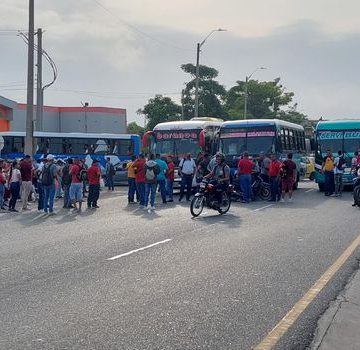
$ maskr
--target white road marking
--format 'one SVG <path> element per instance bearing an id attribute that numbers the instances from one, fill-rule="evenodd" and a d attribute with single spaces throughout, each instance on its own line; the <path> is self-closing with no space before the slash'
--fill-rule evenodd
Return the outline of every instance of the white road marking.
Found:
<path id="1" fill-rule="evenodd" d="M 130 251 L 126 253 L 122 254 L 106 259 L 106 260 L 111 261 L 118 259 L 122 257 L 128 256 L 132 254 L 137 253 L 137 252 L 145 250 L 158 245 L 166 243 L 172 240 L 173 239 L 165 239 L 167 240 L 160 241 L 147 246 Z"/>
<path id="2" fill-rule="evenodd" d="M 265 209 L 274 205 L 275 204 L 270 204 L 268 205 L 267 205 L 263 207 L 258 208 L 252 211 L 255 212 Z"/>
<path id="3" fill-rule="evenodd" d="M 311 192 L 315 189 L 312 188 L 307 190 L 306 189 L 305 193 Z"/>

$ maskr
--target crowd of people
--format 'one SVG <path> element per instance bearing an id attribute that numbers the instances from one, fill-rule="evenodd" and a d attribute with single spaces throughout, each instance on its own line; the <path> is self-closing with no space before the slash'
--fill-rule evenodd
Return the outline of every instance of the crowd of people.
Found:
<path id="1" fill-rule="evenodd" d="M 177 168 L 172 156 L 162 157 L 158 154 L 150 154 L 147 159 L 142 153 L 137 157 L 133 156 L 126 166 L 128 177 L 128 204 L 137 204 L 142 208 L 148 210 L 154 210 L 157 190 L 163 203 L 173 202 L 173 193 L 176 168 L 181 179 L 179 201 L 185 197 L 188 202 L 191 197 L 193 188 L 197 186 L 204 177 L 214 180 L 218 183 L 218 188 L 223 189 L 235 178 L 239 181 L 243 203 L 249 203 L 252 197 L 252 174 L 257 172 L 264 182 L 269 184 L 271 192 L 270 201 L 277 202 L 292 201 L 294 185 L 297 179 L 297 167 L 290 152 L 285 161 L 280 161 L 275 154 L 265 155 L 262 151 L 257 159 L 253 159 L 245 151 L 238 163 L 236 172 L 231 175 L 230 168 L 226 164 L 224 155 L 218 152 L 213 158 L 208 154 L 199 154 L 195 162 L 190 153 L 181 159 Z M 55 160 L 53 155 L 49 154 L 45 158 L 35 161 L 28 154 L 21 160 L 7 161 L 0 159 L 0 209 L 17 212 L 16 204 L 21 197 L 23 211 L 29 210 L 29 200 L 37 200 L 37 209 L 50 215 L 54 214 L 54 204 L 55 198 L 63 198 L 63 208 L 71 209 L 75 212 L 81 212 L 83 199 L 87 197 L 87 208 L 92 209 L 99 208 L 98 202 L 99 198 L 102 178 L 104 177 L 109 191 L 114 191 L 114 181 L 115 167 L 107 157 L 103 175 L 98 160 L 94 159 L 91 166 L 87 167 L 83 159 L 73 158 Z M 330 149 L 324 158 L 322 168 L 325 179 L 325 196 L 341 196 L 343 189 L 343 175 L 346 164 L 342 151 L 338 151 L 338 156 L 334 158 Z M 358 169 L 360 165 L 360 158 L 359 153 L 355 152 L 352 162 L 353 169 Z"/>
<path id="2" fill-rule="evenodd" d="M 101 170 L 97 160 L 93 160 L 91 167 L 87 167 L 84 160 L 77 158 L 69 158 L 65 160 L 60 159 L 56 160 L 53 155 L 49 154 L 44 158 L 35 161 L 28 154 L 20 161 L 17 160 L 7 161 L 0 159 L 0 209 L 12 212 L 18 212 L 17 203 L 21 197 L 22 211 L 30 210 L 29 204 L 29 200 L 35 201 L 37 198 L 37 209 L 50 215 L 54 215 L 54 204 L 55 198 L 63 198 L 63 208 L 68 209 L 74 209 L 74 212 L 81 212 L 82 206 L 83 198 L 87 196 L 87 205 L 89 209 L 94 209 L 99 208 L 98 203 L 100 190 Z"/>

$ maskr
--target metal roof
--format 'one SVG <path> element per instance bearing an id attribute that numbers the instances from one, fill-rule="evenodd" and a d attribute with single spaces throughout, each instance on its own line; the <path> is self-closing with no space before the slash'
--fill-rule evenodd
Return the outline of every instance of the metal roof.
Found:
<path id="1" fill-rule="evenodd" d="M 188 120 L 190 121 L 180 121 L 166 122 L 157 124 L 154 128 L 154 131 L 171 130 L 189 130 L 202 129 L 209 125 L 220 126 L 224 123 L 221 121 L 215 121 L 207 120 L 201 121 L 195 120 L 197 121 Z"/>
<path id="2" fill-rule="evenodd" d="M 323 121 L 319 121 L 316 127 L 316 130 L 345 130 L 360 129 L 360 119 L 352 119 L 354 120 L 348 119 L 350 120 L 339 120 Z"/>
<path id="3" fill-rule="evenodd" d="M 250 127 L 255 126 L 271 126 L 275 125 L 280 126 L 285 126 L 290 127 L 295 129 L 304 130 L 303 126 L 293 123 L 277 119 L 247 119 L 245 120 L 237 120 L 227 121 L 223 123 L 222 128 Z"/>

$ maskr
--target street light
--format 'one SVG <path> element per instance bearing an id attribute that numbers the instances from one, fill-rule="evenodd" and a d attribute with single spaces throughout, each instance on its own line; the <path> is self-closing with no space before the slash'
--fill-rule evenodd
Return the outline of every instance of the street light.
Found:
<path id="1" fill-rule="evenodd" d="M 253 74 L 259 70 L 263 70 L 267 68 L 264 67 L 258 67 L 248 76 L 246 76 L 245 85 L 245 93 L 244 110 L 244 119 L 247 119 L 247 109 L 248 91 L 248 82 L 253 75 Z"/>
<path id="2" fill-rule="evenodd" d="M 200 50 L 203 45 L 210 36 L 215 32 L 227 31 L 224 29 L 219 28 L 219 29 L 212 30 L 205 38 L 201 43 L 197 43 L 197 49 L 196 68 L 195 88 L 195 109 L 194 116 L 195 118 L 198 117 L 199 97 L 198 98 L 199 82 L 199 62 Z"/>

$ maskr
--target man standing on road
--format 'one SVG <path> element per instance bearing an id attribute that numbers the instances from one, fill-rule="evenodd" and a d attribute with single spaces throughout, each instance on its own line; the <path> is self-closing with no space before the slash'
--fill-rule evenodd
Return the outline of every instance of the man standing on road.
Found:
<path id="1" fill-rule="evenodd" d="M 168 198 L 167 202 L 173 202 L 173 186 L 175 174 L 175 165 L 173 161 L 172 156 L 168 156 L 167 160 L 167 164 L 168 168 L 166 182 L 166 191 Z"/>
<path id="2" fill-rule="evenodd" d="M 294 161 L 292 159 L 294 154 L 290 153 L 289 153 L 287 157 L 288 159 L 284 161 L 281 169 L 282 177 L 282 185 L 281 183 L 282 191 L 282 195 L 281 202 L 285 202 L 285 194 L 288 193 L 288 197 L 289 197 L 288 201 L 291 202 L 292 200 L 293 189 L 297 174 L 296 171 L 296 165 Z"/>
<path id="3" fill-rule="evenodd" d="M 166 204 L 166 175 L 168 168 L 167 163 L 163 160 L 160 158 L 160 154 L 156 154 L 156 157 L 155 161 L 157 164 L 159 168 L 159 173 L 157 176 L 157 181 L 159 185 L 160 189 L 161 196 L 163 204 Z"/>
<path id="4" fill-rule="evenodd" d="M 264 182 L 269 183 L 269 169 L 271 161 L 269 157 L 262 152 L 260 152 L 258 164 L 259 164 L 260 172 L 260 176 Z"/>
<path id="5" fill-rule="evenodd" d="M 75 158 L 73 162 L 73 164 L 70 169 L 70 173 L 72 178 L 72 180 L 69 193 L 70 195 L 70 199 L 75 208 L 74 211 L 81 212 L 83 193 L 83 186 L 81 178 L 81 163 L 80 159 L 76 158 Z"/>
<path id="6" fill-rule="evenodd" d="M 106 160 L 106 165 L 105 170 L 106 178 L 108 189 L 108 191 L 114 191 L 114 185 L 113 178 L 115 174 L 115 170 L 114 166 L 111 162 L 111 161 L 110 157 L 107 157 Z"/>
<path id="7" fill-rule="evenodd" d="M 99 198 L 100 192 L 100 185 L 101 171 L 99 165 L 99 161 L 96 159 L 94 159 L 91 166 L 90 167 L 87 172 L 88 175 L 89 189 L 88 197 L 87 202 L 87 208 L 89 209 L 93 208 L 94 209 L 99 208 L 98 203 L 97 203 Z"/>
<path id="8" fill-rule="evenodd" d="M 70 199 L 70 194 L 69 194 L 71 183 L 72 177 L 70 173 L 70 169 L 73 163 L 72 158 L 68 158 L 64 167 L 63 166 L 62 175 L 62 180 L 64 195 L 64 199 L 63 208 L 69 209 L 72 207 Z"/>
<path id="9" fill-rule="evenodd" d="M 343 186 L 343 175 L 346 164 L 342 150 L 338 150 L 338 157 L 335 158 L 334 165 L 335 186 L 335 196 L 337 197 L 342 196 Z"/>
<path id="10" fill-rule="evenodd" d="M 136 203 L 134 201 L 135 193 L 137 192 L 136 187 L 136 183 L 135 179 L 136 177 L 134 167 L 134 163 L 137 157 L 133 156 L 131 158 L 131 161 L 126 164 L 126 166 L 128 173 L 128 202 L 129 204 L 134 203 Z"/>
<path id="11" fill-rule="evenodd" d="M 271 161 L 269 169 L 269 173 L 271 190 L 271 199 L 268 201 L 274 202 L 278 201 L 280 198 L 280 172 L 282 164 L 279 160 L 278 161 L 275 154 L 271 154 L 271 158 L 270 156 Z"/>
<path id="12" fill-rule="evenodd" d="M 3 167 L 4 161 L 3 159 L 0 159 L 0 210 L 5 210 L 4 204 L 5 186 L 6 182 L 5 175 L 3 171 Z"/>
<path id="13" fill-rule="evenodd" d="M 136 186 L 139 196 L 139 204 L 141 209 L 145 207 L 145 158 L 143 154 L 140 154 L 138 158 L 134 163 L 133 167 L 135 172 L 135 180 Z"/>
<path id="14" fill-rule="evenodd" d="M 29 210 L 28 205 L 28 199 L 32 189 L 32 184 L 33 170 L 32 161 L 30 155 L 26 155 L 24 159 L 20 162 L 20 169 L 22 181 L 22 191 L 21 195 L 22 201 L 22 211 Z"/>
<path id="15" fill-rule="evenodd" d="M 154 210 L 155 208 L 155 200 L 157 185 L 157 177 L 160 172 L 160 169 L 158 165 L 155 160 L 155 157 L 152 153 L 149 160 L 145 163 L 145 205 L 144 209 Z M 150 205 L 149 202 L 149 194 L 150 196 Z"/>
<path id="16" fill-rule="evenodd" d="M 333 152 L 329 149 L 327 152 L 327 156 L 325 156 L 322 164 L 322 168 L 325 178 L 325 196 L 331 196 L 334 192 L 334 167 L 335 169 L 334 163 L 334 159 L 332 153 Z"/>
<path id="17" fill-rule="evenodd" d="M 196 170 L 196 166 L 195 161 L 191 158 L 191 154 L 189 153 L 186 157 L 180 161 L 179 168 L 179 173 L 182 179 L 181 180 L 181 184 L 179 201 L 181 201 L 184 195 L 185 186 L 186 188 L 186 197 L 187 201 L 191 201 L 190 200 L 192 185 L 193 178 Z"/>
<path id="18" fill-rule="evenodd" d="M 54 214 L 53 208 L 56 189 L 55 186 L 55 180 L 57 176 L 57 168 L 54 162 L 54 156 L 50 154 L 46 156 L 46 162 L 43 167 L 42 174 L 42 182 L 44 194 L 44 212 L 50 214 L 50 215 Z"/>
<path id="19" fill-rule="evenodd" d="M 249 203 L 250 200 L 252 195 L 251 183 L 252 177 L 252 173 L 254 166 L 253 162 L 249 159 L 249 155 L 248 152 L 244 152 L 243 155 L 238 164 L 238 174 L 240 181 L 240 185 L 243 196 L 242 201 L 242 203 Z"/>

